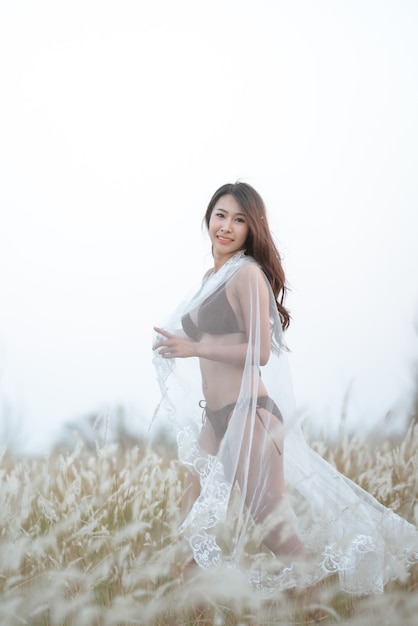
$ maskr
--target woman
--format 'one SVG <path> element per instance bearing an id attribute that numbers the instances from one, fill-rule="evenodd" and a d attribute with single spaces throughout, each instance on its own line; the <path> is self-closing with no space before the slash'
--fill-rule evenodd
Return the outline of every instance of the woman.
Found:
<path id="1" fill-rule="evenodd" d="M 180 459 L 189 469 L 183 502 L 184 516 L 181 531 L 191 547 L 195 563 L 203 567 L 226 563 L 232 567 L 248 568 L 252 582 L 259 588 L 283 588 L 313 583 L 327 575 L 338 572 L 343 589 L 358 593 L 381 591 L 385 582 L 394 576 L 396 559 L 407 565 L 417 556 L 417 532 L 414 527 L 382 506 L 368 494 L 340 474 L 307 446 L 298 427 L 292 423 L 294 408 L 283 334 L 289 323 L 289 314 L 284 305 L 286 290 L 283 268 L 269 229 L 264 204 L 260 196 L 249 184 L 226 184 L 216 191 L 207 208 L 205 220 L 212 246 L 214 266 L 204 277 L 201 287 L 191 299 L 180 306 L 163 328 L 156 327 L 155 362 L 163 396 L 161 405 L 176 423 Z M 278 559 L 274 575 L 264 576 L 260 573 L 272 552 Z M 300 563 L 303 556 L 309 555 L 309 569 Z M 203 408 L 203 418 L 196 420 L 198 404 Z M 401 541 L 402 557 L 394 540 Z"/>

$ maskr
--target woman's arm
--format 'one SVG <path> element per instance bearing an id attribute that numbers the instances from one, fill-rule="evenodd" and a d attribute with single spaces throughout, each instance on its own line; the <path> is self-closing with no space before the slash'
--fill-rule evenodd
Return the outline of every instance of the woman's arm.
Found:
<path id="1" fill-rule="evenodd" d="M 175 335 L 155 326 L 154 330 L 165 338 L 154 344 L 153 349 L 159 349 L 159 354 L 164 358 L 179 358 L 198 357 L 204 359 L 212 360 L 229 364 L 244 365 L 248 347 L 248 342 L 237 344 L 208 344 L 190 340 L 186 338 Z"/>
<path id="2" fill-rule="evenodd" d="M 270 326 L 270 296 L 266 277 L 258 265 L 250 263 L 248 263 L 235 275 L 232 281 L 233 295 L 239 307 L 245 330 L 247 339 L 251 336 L 253 346 L 259 345 L 259 361 L 260 365 L 264 365 L 269 361 L 271 345 Z M 256 343 L 258 330 L 259 336 Z"/>

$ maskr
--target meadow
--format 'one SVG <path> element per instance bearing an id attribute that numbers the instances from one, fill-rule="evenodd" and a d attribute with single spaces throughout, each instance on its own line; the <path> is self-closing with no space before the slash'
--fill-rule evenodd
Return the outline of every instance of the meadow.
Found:
<path id="1" fill-rule="evenodd" d="M 72 449 L 56 448 L 46 457 L 20 458 L 3 449 L 0 468 L 0 626 L 129 626 L 133 625 L 174 626 L 265 626 L 284 624 L 412 625 L 418 622 L 418 567 L 414 566 L 407 577 L 389 584 L 382 595 L 358 597 L 342 593 L 333 579 L 329 579 L 308 590 L 283 591 L 268 599 L 261 598 L 243 582 L 239 575 L 222 569 L 185 576 L 185 565 L 189 556 L 177 533 L 183 475 L 171 445 L 155 445 L 121 436 L 117 441 L 90 446 L 81 440 Z M 383 503 L 412 522 L 418 524 L 418 429 L 417 425 L 399 439 L 360 437 L 341 432 L 338 442 L 311 441 L 311 445 L 340 470 L 368 490 Z"/>

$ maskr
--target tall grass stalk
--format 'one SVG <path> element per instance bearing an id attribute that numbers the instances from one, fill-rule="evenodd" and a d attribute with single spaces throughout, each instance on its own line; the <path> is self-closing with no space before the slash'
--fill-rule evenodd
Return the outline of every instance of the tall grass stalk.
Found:
<path id="1" fill-rule="evenodd" d="M 146 446 L 128 446 L 114 443 L 92 450 L 79 443 L 72 452 L 56 452 L 45 458 L 14 458 L 3 451 L 0 471 L 0 626 L 129 626 L 138 624 L 160 626 L 193 626 L 209 624 L 230 626 L 288 624 L 350 624 L 354 625 L 415 624 L 418 613 L 418 572 L 415 567 L 406 579 L 390 584 L 383 595 L 358 598 L 341 593 L 332 578 L 313 588 L 279 593 L 273 598 L 264 600 L 252 591 L 239 573 L 218 569 L 185 576 L 188 551 L 178 536 L 179 508 L 182 491 L 182 470 L 175 460 Z M 418 431 L 416 426 L 401 442 L 385 441 L 378 443 L 365 438 L 344 436 L 332 446 L 313 441 L 313 446 L 341 471 L 364 487 L 385 504 L 412 522 L 417 523 Z"/>

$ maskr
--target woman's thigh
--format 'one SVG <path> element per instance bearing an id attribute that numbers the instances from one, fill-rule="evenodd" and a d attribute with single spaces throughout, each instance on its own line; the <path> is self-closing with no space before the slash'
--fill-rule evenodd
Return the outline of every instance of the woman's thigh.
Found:
<path id="1" fill-rule="evenodd" d="M 252 429 L 248 419 L 238 466 L 237 478 L 241 488 L 245 494 L 246 503 L 256 520 L 261 521 L 277 508 L 285 492 L 285 487 L 283 465 L 283 425 L 276 416 L 265 409 L 257 409 Z"/>

